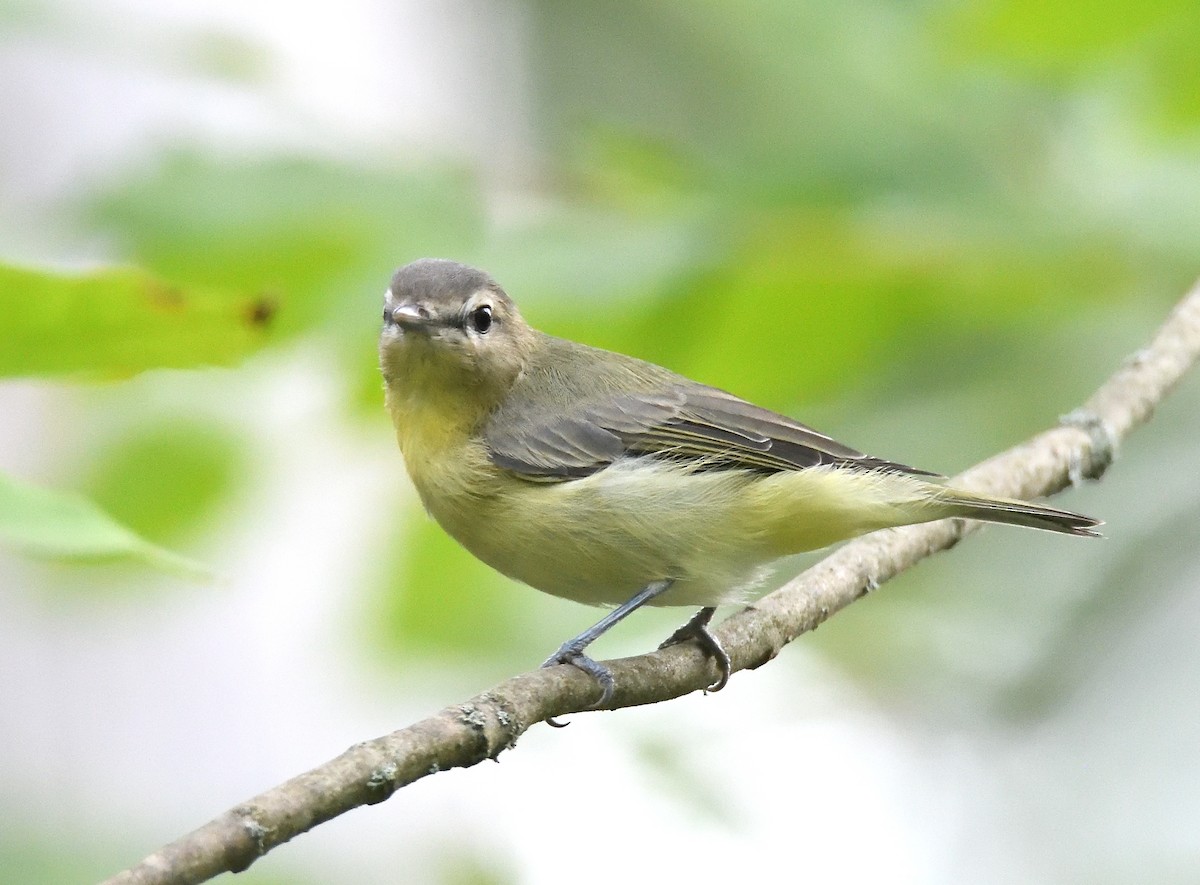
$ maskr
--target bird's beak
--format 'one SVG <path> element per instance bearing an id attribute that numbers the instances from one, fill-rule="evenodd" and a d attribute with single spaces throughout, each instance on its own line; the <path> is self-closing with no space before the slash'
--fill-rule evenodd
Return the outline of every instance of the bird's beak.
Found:
<path id="1" fill-rule="evenodd" d="M 425 331 L 435 322 L 429 310 L 421 305 L 410 303 L 405 303 L 394 306 L 385 312 L 385 322 L 389 325 L 395 324 L 407 331 Z"/>

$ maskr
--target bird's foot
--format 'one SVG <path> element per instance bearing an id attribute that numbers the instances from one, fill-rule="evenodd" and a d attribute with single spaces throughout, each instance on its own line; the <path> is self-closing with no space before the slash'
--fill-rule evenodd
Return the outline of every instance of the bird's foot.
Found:
<path id="1" fill-rule="evenodd" d="M 540 666 L 544 668 L 565 664 L 573 666 L 592 676 L 601 688 L 601 697 L 591 705 L 592 709 L 606 705 L 612 698 L 615 690 L 615 680 L 610 669 L 583 653 L 573 640 L 564 644 Z"/>
<path id="2" fill-rule="evenodd" d="M 718 692 L 726 686 L 732 671 L 731 658 L 709 629 L 709 624 L 715 612 L 715 607 L 705 607 L 664 641 L 659 645 L 660 649 L 694 639 L 704 652 L 715 661 L 720 671 L 720 678 L 708 687 L 707 691 Z"/>
<path id="3" fill-rule="evenodd" d="M 583 650 L 610 628 L 646 603 L 663 593 L 673 585 L 673 579 L 661 579 L 649 583 L 623 604 L 612 610 L 599 621 L 579 635 L 565 643 L 543 664 L 543 668 L 563 664 L 571 665 L 591 675 L 600 686 L 601 696 L 589 709 L 593 709 L 607 705 L 612 699 L 615 688 L 615 679 L 608 668 L 584 654 Z M 547 723 L 560 728 L 562 723 L 549 719 Z"/>

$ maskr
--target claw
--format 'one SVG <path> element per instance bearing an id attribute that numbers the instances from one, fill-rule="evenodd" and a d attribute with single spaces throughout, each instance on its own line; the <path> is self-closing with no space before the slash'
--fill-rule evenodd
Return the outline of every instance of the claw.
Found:
<path id="1" fill-rule="evenodd" d="M 612 699 L 615 689 L 615 680 L 609 668 L 589 657 L 573 646 L 573 642 L 568 642 L 542 664 L 542 668 L 564 664 L 573 666 L 592 676 L 601 687 L 601 697 L 591 705 L 592 710 L 605 705 Z"/>
<path id="2" fill-rule="evenodd" d="M 732 663 L 728 654 L 708 628 L 715 611 L 714 607 L 704 607 L 693 618 L 679 628 L 659 646 L 660 649 L 694 639 L 708 656 L 714 659 L 720 671 L 720 678 L 708 687 L 706 691 L 717 692 L 724 688 L 727 684 L 732 672 Z"/>

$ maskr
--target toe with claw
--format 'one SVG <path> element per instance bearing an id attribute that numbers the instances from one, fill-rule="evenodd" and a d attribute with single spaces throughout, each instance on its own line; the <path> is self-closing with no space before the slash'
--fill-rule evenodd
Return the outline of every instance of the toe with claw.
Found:
<path id="1" fill-rule="evenodd" d="M 606 705 L 612 698 L 615 690 L 615 680 L 610 669 L 585 654 L 571 643 L 566 643 L 542 664 L 542 668 L 565 664 L 573 666 L 592 676 L 601 687 L 601 697 L 590 707 L 595 708 Z"/>
<path id="2" fill-rule="evenodd" d="M 717 681 L 710 685 L 707 690 L 714 692 L 719 691 L 725 687 L 732 672 L 731 658 L 709 629 L 709 624 L 715 612 L 715 607 L 705 607 L 686 623 L 678 629 L 659 646 L 660 649 L 694 639 L 709 657 L 714 659 L 720 671 L 720 676 Z"/>

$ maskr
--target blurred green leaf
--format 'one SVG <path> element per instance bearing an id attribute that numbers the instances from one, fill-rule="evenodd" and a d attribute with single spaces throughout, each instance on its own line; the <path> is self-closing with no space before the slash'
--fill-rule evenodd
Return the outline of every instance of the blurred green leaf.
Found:
<path id="1" fill-rule="evenodd" d="M 1157 98 L 1157 122 L 1173 134 L 1191 134 L 1200 123 L 1200 54 L 1195 50 L 1200 43 L 1200 16 L 1192 4 L 1192 14 L 1180 17 L 1177 23 L 1163 32 L 1155 42 L 1157 51 L 1154 57 L 1149 87 Z"/>
<path id="2" fill-rule="evenodd" d="M 269 84 L 273 72 L 272 64 L 275 60 L 268 48 L 235 31 L 212 26 L 193 31 L 171 48 L 170 55 L 184 71 L 243 85 Z"/>
<path id="3" fill-rule="evenodd" d="M 40 24 L 51 17 L 46 8 L 47 4 L 32 0 L 0 0 L 0 24 L 4 25 L 6 29 L 14 31 L 19 27 Z"/>
<path id="4" fill-rule="evenodd" d="M 719 267 L 679 269 L 673 284 L 659 279 L 651 297 L 614 303 L 573 297 L 525 313 L 546 330 L 598 346 L 625 351 L 780 409 L 795 401 L 825 398 L 864 382 L 902 384 L 916 375 L 932 383 L 964 372 L 986 374 L 996 368 L 981 358 L 991 341 L 1005 346 L 1047 324 L 1071 322 L 1078 304 L 1115 299 L 1131 273 L 1118 254 L 1083 244 L 1063 244 L 1054 262 L 1051 249 L 1029 237 L 1023 241 L 1000 230 L 965 234 L 952 218 L 926 217 L 922 228 L 903 217 L 870 224 L 847 213 L 766 211 L 740 217 L 737 249 Z"/>
<path id="5" fill-rule="evenodd" d="M 523 633 L 513 597 L 513 585 L 460 547 L 432 520 L 421 518 L 404 528 L 405 549 L 395 552 L 368 617 L 372 632 L 380 646 L 390 654 L 448 654 L 467 659 L 478 656 L 528 656 L 528 638 Z"/>
<path id="6" fill-rule="evenodd" d="M 62 821 L 42 808 L 30 807 L 22 817 L 5 826 L 5 838 L 0 841 L 0 869 L 5 870 L 5 882 L 35 884 L 98 882 L 112 876 L 142 856 L 152 839 L 169 835 L 166 822 L 157 828 L 131 825 L 127 819 L 102 821 Z M 273 856 L 238 874 L 238 885 L 306 885 L 327 881 L 320 875 L 299 869 L 294 861 Z M 71 851 L 63 851 L 63 839 L 70 840 Z"/>
<path id="7" fill-rule="evenodd" d="M 138 430 L 100 452 L 81 487 L 88 496 L 130 529 L 157 542 L 178 541 L 209 518 L 244 473 L 245 457 L 238 440 L 210 424 L 188 421 L 173 421 Z"/>
<path id="8" fill-rule="evenodd" d="M 437 885 L 512 885 L 522 880 L 514 869 L 514 863 L 493 846 L 482 848 L 470 846 L 459 840 L 453 840 L 444 845 L 434 847 L 433 851 L 438 858 L 436 880 Z"/>
<path id="9" fill-rule="evenodd" d="M 0 474 L 0 538 L 29 554 L 47 558 L 85 561 L 132 560 L 188 578 L 211 578 L 211 571 L 202 565 L 151 543 L 116 521 L 94 503 L 80 494 L 43 489 Z"/>
<path id="10" fill-rule="evenodd" d="M 1127 51 L 1145 43 L 1148 34 L 1164 27 L 1175 27 L 1196 13 L 1194 0 L 1146 0 L 1136 3 L 1040 2 L 1036 0 L 993 0 L 962 7 L 961 24 L 974 38 L 978 47 L 986 52 L 999 52 L 1009 57 L 1049 69 L 1093 68 L 1122 50 Z"/>
<path id="11" fill-rule="evenodd" d="M 471 252 L 465 258 L 487 269 L 523 306 L 537 298 L 576 314 L 581 321 L 595 325 L 596 317 L 610 315 L 617 319 L 624 308 L 636 309 L 638 299 L 727 258 L 727 238 L 715 230 L 715 222 L 699 209 L 650 214 L 606 209 L 591 203 L 544 206 L 535 219 L 493 235 L 486 249 Z"/>
<path id="12" fill-rule="evenodd" d="M 676 800 L 700 820 L 721 827 L 734 827 L 737 823 L 737 816 L 723 792 L 715 787 L 705 775 L 705 764 L 687 751 L 690 747 L 681 745 L 674 735 L 646 734 L 630 746 L 646 774 L 656 780 L 663 798 Z"/>
<path id="13" fill-rule="evenodd" d="M 575 172 L 583 196 L 601 205 L 620 206 L 658 215 L 692 199 L 694 194 L 704 189 L 708 175 L 692 154 L 683 150 L 682 146 L 653 133 L 595 123 L 583 131 L 565 161 L 576 167 Z"/>
<path id="14" fill-rule="evenodd" d="M 97 832 L 101 827 L 80 825 L 76 828 L 59 821 L 49 822 L 32 810 L 19 821 L 14 820 L 6 829 L 5 838 L 0 841 L 0 868 L 4 868 L 6 878 L 14 882 L 41 883 L 98 881 L 122 867 L 139 847 L 131 836 L 132 845 L 125 847 L 116 839 Z M 73 846 L 71 851 L 62 851 L 61 838 L 69 838 Z"/>
<path id="15" fill-rule="evenodd" d="M 16 376 L 81 372 L 120 376 L 152 368 L 233 364 L 265 343 L 279 301 L 276 296 L 260 291 L 253 294 L 209 287 L 169 283 L 136 268 L 115 268 L 76 276 L 0 265 L 0 308 L 5 320 L 0 326 L 0 375 Z"/>
<path id="16" fill-rule="evenodd" d="M 545 126 L 554 140 L 570 149 L 580 132 L 628 129 L 672 154 L 672 145 L 686 146 L 682 168 L 698 170 L 693 177 L 731 203 L 835 202 L 918 183 L 951 190 L 979 169 L 965 146 L 981 141 L 963 113 L 967 99 L 934 67 L 917 20 L 891 3 L 802 4 L 780 0 L 754 0 L 738 5 L 671 1 L 652 3 L 626 1 L 602 6 L 576 2 L 534 3 L 535 53 Z"/>
<path id="17" fill-rule="evenodd" d="M 138 262 L 176 280 L 287 293 L 286 308 L 276 321 L 281 333 L 295 333 L 327 320 L 342 328 L 364 329 L 378 323 L 377 302 L 394 268 L 418 257 L 459 255 L 480 236 L 481 214 L 478 195 L 469 177 L 453 169 L 423 169 L 407 172 L 367 170 L 310 159 L 224 159 L 182 152 L 166 156 L 156 169 L 144 170 L 95 199 L 89 214 L 93 225 L 117 235 Z"/>
<path id="18" fill-rule="evenodd" d="M 950 8 L 946 30 L 952 50 L 964 63 L 972 65 L 999 60 L 1024 73 L 1062 88 L 1086 80 L 1110 99 L 1119 98 L 1133 117 L 1179 134 L 1200 124 L 1200 66 L 1195 48 L 1200 37 L 1200 17 L 1192 0 L 1150 0 L 1144 3 L 1115 3 L 1093 4 L 1080 2 L 1040 3 L 1035 0 L 995 0 Z"/>

